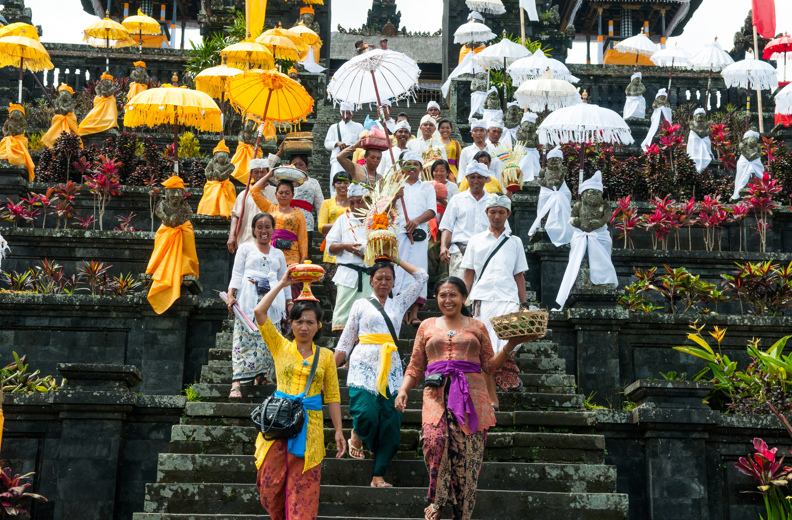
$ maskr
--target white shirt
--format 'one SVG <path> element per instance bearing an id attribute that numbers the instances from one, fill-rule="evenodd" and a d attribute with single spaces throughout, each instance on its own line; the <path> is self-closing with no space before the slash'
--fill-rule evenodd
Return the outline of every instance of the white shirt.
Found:
<path id="1" fill-rule="evenodd" d="M 366 227 L 353 217 L 349 216 L 348 212 L 344 212 L 335 222 L 326 237 L 326 247 L 328 251 L 331 245 L 335 243 L 355 243 L 360 244 L 362 252 L 364 250 L 366 241 Z M 336 273 L 332 280 L 336 285 L 340 285 L 348 288 L 353 288 L 357 287 L 358 281 L 358 272 L 340 264 L 364 265 L 364 259 L 350 252 L 344 250 L 339 254 L 334 256 L 338 265 Z"/>
<path id="2" fill-rule="evenodd" d="M 392 173 L 391 169 L 393 165 L 390 154 L 389 150 L 383 150 L 382 153 L 382 158 L 380 164 L 377 169 L 378 176 L 384 176 Z M 401 153 L 407 150 L 407 148 L 402 149 L 396 146 L 392 146 L 392 150 L 394 159 L 398 162 Z"/>
<path id="3" fill-rule="evenodd" d="M 487 146 L 483 149 L 478 148 L 477 144 L 472 144 L 462 149 L 460 155 L 457 179 L 460 183 L 462 178 L 464 178 L 468 164 L 472 161 L 475 154 L 481 151 L 487 152 L 491 156 L 490 175 L 500 182 L 501 174 L 503 170 L 503 163 L 497 159 L 494 154 L 494 150 Z"/>
<path id="4" fill-rule="evenodd" d="M 455 254 L 461 252 L 455 244 L 460 243 L 468 245 L 473 236 L 486 231 L 490 224 L 486 214 L 487 196 L 486 191 L 480 200 L 476 201 L 469 189 L 452 197 L 449 202 L 439 226 L 439 230 L 448 230 L 452 232 L 451 245 L 448 252 Z M 506 222 L 506 232 L 510 233 L 510 225 Z"/>
<path id="5" fill-rule="evenodd" d="M 404 201 L 406 205 L 407 215 L 411 221 L 415 219 L 427 211 L 430 210 L 436 213 L 436 208 L 437 204 L 435 191 L 431 183 L 419 180 L 411 185 L 405 181 L 404 188 Z M 399 215 L 397 221 L 397 233 L 406 234 L 405 228 L 406 222 L 401 201 L 393 205 L 399 210 Z M 417 227 L 428 232 L 428 222 L 424 222 Z"/>
<path id="6" fill-rule="evenodd" d="M 239 229 L 239 234 L 237 238 L 237 245 L 240 246 L 244 243 L 254 241 L 251 224 L 254 216 L 261 212 L 249 192 L 245 201 L 245 209 L 243 219 Z M 244 190 L 238 194 L 230 216 L 238 218 L 242 210 L 242 201 L 244 197 Z M 262 189 L 262 193 L 267 200 L 277 205 L 277 200 L 275 196 L 275 187 L 268 184 Z"/>
<path id="7" fill-rule="evenodd" d="M 433 147 L 441 150 L 444 161 L 447 160 L 447 155 L 441 141 L 433 135 L 429 140 L 424 140 L 423 135 L 419 133 L 419 135 L 407 143 L 407 148 L 416 153 L 421 154 Z"/>
<path id="8" fill-rule="evenodd" d="M 325 148 L 331 151 L 330 166 L 330 189 L 331 197 L 335 195 L 335 191 L 332 185 L 332 178 L 334 174 L 345 170 L 337 162 L 336 157 L 340 152 L 340 148 L 336 147 L 335 143 L 340 141 L 349 146 L 357 142 L 360 134 L 364 129 L 362 124 L 350 120 L 348 123 L 341 121 L 330 126 L 327 133 L 324 144 Z M 341 139 L 337 138 L 340 130 Z"/>
<path id="9" fill-rule="evenodd" d="M 523 243 L 519 237 L 511 236 L 507 230 L 497 239 L 488 228 L 487 230 L 471 237 L 460 267 L 464 269 L 474 269 L 477 278 L 470 293 L 471 301 L 479 300 L 488 301 L 507 301 L 520 303 L 518 289 L 514 281 L 514 276 L 528 270 Z M 506 244 L 502 246 L 489 262 L 482 276 L 479 276 L 486 260 L 498 242 L 508 240 Z"/>

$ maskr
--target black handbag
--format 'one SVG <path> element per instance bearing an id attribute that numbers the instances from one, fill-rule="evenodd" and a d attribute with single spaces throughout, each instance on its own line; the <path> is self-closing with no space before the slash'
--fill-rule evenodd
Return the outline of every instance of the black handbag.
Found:
<path id="1" fill-rule="evenodd" d="M 415 242 L 420 242 L 425 240 L 428 238 L 428 234 L 423 230 L 419 228 L 416 228 L 412 233 L 412 237 Z"/>
<path id="2" fill-rule="evenodd" d="M 271 290 L 271 286 L 269 280 L 256 280 L 255 282 L 257 294 L 258 296 L 262 296 L 267 294 Z"/>
<path id="3" fill-rule="evenodd" d="M 425 377 L 425 386 L 432 387 L 442 387 L 445 385 L 446 379 L 441 373 L 433 373 Z"/>
<path id="4" fill-rule="evenodd" d="M 293 399 L 271 395 L 264 400 L 262 404 L 252 412 L 251 418 L 264 436 L 265 440 L 284 439 L 290 439 L 298 436 L 302 430 L 306 419 L 306 414 L 301 402 Z M 317 345 L 310 373 L 307 380 L 304 395 L 307 396 L 318 365 L 321 349 Z"/>
<path id="5" fill-rule="evenodd" d="M 293 242 L 289 240 L 283 239 L 275 239 L 275 244 L 274 244 L 277 249 L 284 250 L 290 250 Z"/>

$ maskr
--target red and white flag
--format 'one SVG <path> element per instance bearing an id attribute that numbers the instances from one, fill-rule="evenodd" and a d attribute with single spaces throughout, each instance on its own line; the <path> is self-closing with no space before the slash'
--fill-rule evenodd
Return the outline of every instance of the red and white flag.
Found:
<path id="1" fill-rule="evenodd" d="M 776 19 L 775 0 L 752 0 L 752 12 L 753 24 L 756 28 L 758 34 L 767 39 L 771 39 L 775 37 L 776 33 Z"/>

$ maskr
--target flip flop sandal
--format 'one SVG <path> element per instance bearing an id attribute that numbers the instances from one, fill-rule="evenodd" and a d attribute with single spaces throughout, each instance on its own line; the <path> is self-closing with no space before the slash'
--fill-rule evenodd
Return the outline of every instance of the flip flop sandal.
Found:
<path id="1" fill-rule="evenodd" d="M 390 484 L 384 481 L 379 481 L 379 482 L 371 484 L 371 487 L 380 488 L 390 488 L 394 487 Z"/>
<path id="2" fill-rule="evenodd" d="M 360 460 L 365 459 L 365 456 L 363 448 L 357 448 L 352 445 L 352 438 L 350 437 L 348 441 L 348 449 L 350 457 Z"/>
<path id="3" fill-rule="evenodd" d="M 237 387 L 233 387 L 229 395 L 229 398 L 241 398 L 242 396 L 241 392 L 241 388 Z"/>

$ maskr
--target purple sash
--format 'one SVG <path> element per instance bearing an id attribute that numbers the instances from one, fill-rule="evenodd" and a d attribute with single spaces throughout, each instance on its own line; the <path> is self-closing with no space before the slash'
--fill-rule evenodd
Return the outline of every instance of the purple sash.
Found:
<path id="1" fill-rule="evenodd" d="M 274 229 L 271 240 L 271 244 L 275 245 L 277 239 L 286 240 L 293 242 L 297 241 L 297 235 L 290 231 L 283 229 Z"/>
<path id="2" fill-rule="evenodd" d="M 462 360 L 444 360 L 434 362 L 428 365 L 425 375 L 440 373 L 445 377 L 451 377 L 447 407 L 453 412 L 460 424 L 467 425 L 471 432 L 476 432 L 478 427 L 478 416 L 471 396 L 467 379 L 464 373 L 481 373 L 481 364 Z"/>

